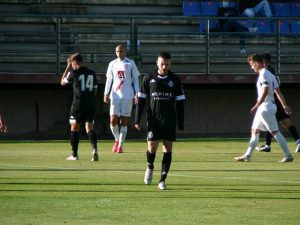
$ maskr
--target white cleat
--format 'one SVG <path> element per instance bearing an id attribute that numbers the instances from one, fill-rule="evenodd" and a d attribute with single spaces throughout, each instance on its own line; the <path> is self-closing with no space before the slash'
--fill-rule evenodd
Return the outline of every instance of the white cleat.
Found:
<path id="1" fill-rule="evenodd" d="M 288 162 L 292 162 L 293 160 L 293 156 L 291 155 L 287 156 L 286 156 L 281 160 L 277 162 L 279 162 L 283 163 Z"/>
<path id="2" fill-rule="evenodd" d="M 256 150 L 260 152 L 271 152 L 271 146 L 265 145 L 263 145 L 259 147 L 256 147 Z"/>
<path id="3" fill-rule="evenodd" d="M 163 181 L 161 181 L 158 185 L 158 189 L 161 190 L 166 190 L 167 188 L 166 183 Z"/>
<path id="4" fill-rule="evenodd" d="M 99 159 L 98 152 L 95 150 L 93 150 L 92 157 L 91 161 L 98 161 Z"/>
<path id="5" fill-rule="evenodd" d="M 147 186 L 148 185 L 152 183 L 153 173 L 153 169 L 149 169 L 148 166 L 145 172 L 144 181 L 144 182 Z"/>
<path id="6" fill-rule="evenodd" d="M 300 143 L 298 144 L 297 145 L 295 152 L 295 153 L 299 153 L 300 151 Z"/>
<path id="7" fill-rule="evenodd" d="M 73 155 L 70 156 L 65 159 L 69 161 L 75 161 L 80 159 L 78 157 L 74 157 Z"/>
<path id="8" fill-rule="evenodd" d="M 251 160 L 250 156 L 246 155 L 242 155 L 244 156 L 236 157 L 234 159 L 235 161 L 240 162 L 250 162 Z"/>

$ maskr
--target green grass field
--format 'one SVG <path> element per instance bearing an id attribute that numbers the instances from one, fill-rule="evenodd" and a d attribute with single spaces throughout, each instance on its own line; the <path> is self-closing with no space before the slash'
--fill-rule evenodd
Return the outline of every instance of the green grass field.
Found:
<path id="1" fill-rule="evenodd" d="M 277 163 L 283 155 L 277 143 L 273 143 L 272 153 L 264 153 L 254 152 L 251 163 L 239 163 L 232 161 L 233 157 L 243 154 L 248 144 L 248 139 L 235 140 L 231 139 L 201 139 L 199 140 L 179 140 L 174 145 L 173 160 L 167 182 L 168 190 L 164 191 L 157 190 L 162 153 L 158 152 L 155 163 L 154 183 L 150 185 L 143 185 L 143 178 L 146 165 L 145 159 L 146 141 L 128 141 L 125 146 L 125 154 L 115 154 L 111 153 L 112 141 L 99 141 L 100 151 L 100 162 L 91 162 L 90 148 L 87 142 L 81 142 L 79 148 L 80 161 L 66 161 L 65 159 L 70 153 L 70 146 L 68 141 L 62 142 L 0 142 L 0 225 L 39 225 L 66 224 L 79 225 L 83 224 L 92 225 L 140 225 L 144 224 L 185 225 L 193 224 L 210 225 L 295 225 L 300 223 L 300 155 L 294 154 L 295 159 L 293 163 Z M 290 150 L 294 152 L 294 143 L 289 141 Z"/>

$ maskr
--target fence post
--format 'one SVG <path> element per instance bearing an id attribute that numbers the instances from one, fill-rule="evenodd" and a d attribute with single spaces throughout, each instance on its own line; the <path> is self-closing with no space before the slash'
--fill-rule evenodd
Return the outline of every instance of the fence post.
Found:
<path id="1" fill-rule="evenodd" d="M 62 18 L 58 17 L 56 19 L 56 71 L 57 75 L 60 75 L 60 56 L 61 40 L 61 26 L 60 28 L 61 23 L 61 19 Z"/>
<path id="2" fill-rule="evenodd" d="M 210 56 L 209 51 L 210 45 L 209 41 L 210 43 L 210 36 L 209 38 L 210 34 L 209 29 L 210 29 L 209 24 L 209 19 L 207 19 L 205 20 L 206 24 L 206 56 L 205 54 L 206 58 L 206 74 L 208 75 L 210 72 Z"/>
<path id="3" fill-rule="evenodd" d="M 135 55 L 137 52 L 137 22 L 135 17 L 132 17 L 130 20 L 130 53 L 131 55 Z"/>
<path id="4" fill-rule="evenodd" d="M 282 20 L 278 19 L 277 18 L 276 23 L 277 30 L 276 35 L 277 47 L 276 51 L 277 49 L 276 55 L 277 53 L 277 74 L 279 75 L 281 71 L 280 72 L 281 68 L 281 55 L 280 57 L 281 53 L 281 39 L 280 32 L 281 34 L 280 25 L 281 21 Z"/>
<path id="5" fill-rule="evenodd" d="M 140 73 L 141 73 L 142 67 L 142 57 L 138 52 L 138 39 L 137 37 L 138 33 L 138 29 L 137 20 L 134 16 L 130 21 L 130 53 L 128 56 L 135 61 L 135 62 Z"/>

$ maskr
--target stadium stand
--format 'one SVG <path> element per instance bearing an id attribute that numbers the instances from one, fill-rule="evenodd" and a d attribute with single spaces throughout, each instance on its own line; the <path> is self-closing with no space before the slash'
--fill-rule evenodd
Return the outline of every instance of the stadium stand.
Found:
<path id="1" fill-rule="evenodd" d="M 291 24 L 291 29 L 292 33 L 296 34 L 300 34 L 300 21 L 292 21 Z"/>
<path id="2" fill-rule="evenodd" d="M 280 31 L 279 29 L 280 33 L 285 34 L 289 34 L 291 32 L 290 25 L 289 21 L 285 20 L 280 20 L 278 21 L 279 23 L 280 24 L 276 23 L 272 23 L 273 28 L 272 26 L 272 28 L 274 32 L 277 32 L 278 24 L 280 29 Z"/>
<path id="3" fill-rule="evenodd" d="M 150 71 L 152 67 L 153 57 L 162 47 L 173 52 L 175 68 L 178 72 L 201 74 L 223 72 L 223 68 L 229 63 L 236 65 L 228 72 L 233 73 L 250 73 L 244 65 L 245 56 L 240 56 L 237 45 L 239 40 L 236 35 L 228 36 L 221 36 L 216 32 L 217 24 L 213 16 L 218 6 L 218 1 L 201 1 L 201 8 L 204 14 L 209 16 L 211 33 L 209 46 L 207 50 L 205 27 L 205 20 L 191 17 L 180 17 L 184 12 L 184 3 L 178 0 L 174 1 L 164 1 L 154 4 L 151 0 L 132 1 L 131 6 L 128 2 L 124 7 L 112 7 L 108 1 L 93 1 L 87 4 L 76 1 L 63 0 L 58 3 L 54 0 L 42 1 L 31 0 L 25 1 L 10 1 L 6 0 L 4 5 L 7 9 L 7 13 L 1 15 L 1 42 L 0 63 L 2 72 L 9 72 L 16 73 L 23 71 L 30 73 L 37 71 L 44 73 L 62 73 L 65 56 L 75 51 L 81 51 L 88 62 L 88 66 L 102 73 L 105 72 L 107 61 L 115 55 L 112 50 L 117 43 L 131 43 L 132 16 L 125 13 L 132 13 L 132 5 L 136 7 L 135 15 L 139 17 L 136 22 L 139 45 L 137 51 L 142 56 L 143 66 L 142 70 L 146 73 Z M 251 53 L 260 49 L 259 45 L 270 48 L 271 53 L 276 54 L 276 37 L 264 36 L 262 35 L 272 33 L 274 29 L 267 20 L 256 21 L 260 35 L 258 40 L 255 34 L 250 34 L 246 37 L 247 49 Z M 75 15 L 70 15 L 71 11 L 65 11 L 66 15 L 54 16 L 52 12 L 63 13 L 68 4 L 71 8 L 82 8 L 86 11 L 79 12 Z M 281 51 L 290 48 L 289 42 L 285 36 Z M 101 14 L 103 9 L 107 9 L 106 14 L 113 12 L 119 15 L 96 15 L 97 9 Z M 151 17 L 140 15 L 146 12 L 144 8 L 152 10 Z M 293 32 L 298 33 L 296 23 L 291 23 Z M 8 16 L 18 11 L 23 16 L 15 17 Z M 284 21 L 281 31 L 285 33 L 288 29 Z M 281 57 L 282 62 L 288 61 L 289 55 Z M 117 0 L 115 4 L 120 5 L 128 1 Z M 239 20 L 251 26 L 251 20 Z M 293 44 L 299 39 L 295 37 L 290 37 Z M 280 67 L 283 71 L 290 67 L 283 65 Z M 207 68 L 207 54 L 209 54 L 209 68 Z M 162 10 L 171 16 L 162 15 Z M 40 5 L 45 8 L 41 12 Z M 38 66 L 32 67 L 33 63 Z"/>
<path id="4" fill-rule="evenodd" d="M 300 2 L 292 2 L 290 3 L 291 15 L 294 16 L 300 16 Z"/>
<path id="5" fill-rule="evenodd" d="M 219 6 L 219 2 L 215 1 L 202 1 L 201 4 L 201 15 L 208 16 L 216 16 L 217 14 L 217 10 Z"/>
<path id="6" fill-rule="evenodd" d="M 217 20 L 211 19 L 209 21 L 209 31 L 217 31 L 219 29 L 219 25 Z M 208 20 L 200 20 L 199 29 L 199 30 L 201 33 L 205 33 L 206 31 L 206 24 L 207 26 L 206 21 Z"/>
<path id="7" fill-rule="evenodd" d="M 200 16 L 201 12 L 200 11 L 200 6 L 199 1 L 195 0 L 183 0 L 183 15 L 188 16 Z"/>
<path id="8" fill-rule="evenodd" d="M 116 0 L 112 1 L 106 0 L 92 0 L 90 1 L 82 0 L 14 0 L 1 0 L 1 4 L 0 13 L 8 13 L 12 14 L 16 13 L 27 14 L 52 15 L 179 15 L 182 11 L 182 0 L 166 0 L 162 1 L 144 0 Z"/>
<path id="9" fill-rule="evenodd" d="M 290 8 L 290 4 L 287 2 L 275 2 L 271 4 L 271 6 L 274 16 L 289 16 L 291 15 Z"/>
<path id="10" fill-rule="evenodd" d="M 257 27 L 257 31 L 258 33 L 262 33 L 269 34 L 273 32 L 271 25 L 271 21 L 269 20 L 255 20 L 254 25 L 254 27 Z"/>
<path id="11" fill-rule="evenodd" d="M 114 52 L 115 45 L 121 43 L 127 45 L 130 54 L 137 54 L 142 58 L 141 70 L 143 74 L 152 72 L 155 65 L 156 54 L 163 50 L 172 52 L 173 62 L 172 69 L 179 74 L 187 90 L 188 101 L 187 118 L 196 118 L 194 112 L 198 114 L 199 110 L 212 107 L 212 113 L 205 113 L 212 116 L 203 120 L 208 121 L 216 121 L 211 126 L 202 121 L 187 121 L 188 128 L 196 124 L 191 131 L 194 135 L 219 132 L 226 135 L 230 132 L 236 133 L 242 131 L 248 132 L 248 123 L 240 115 L 240 110 L 233 115 L 230 108 L 243 108 L 233 105 L 232 98 L 239 94 L 245 85 L 253 85 L 255 77 L 246 62 L 248 54 L 267 51 L 272 54 L 274 62 L 278 62 L 278 66 L 283 82 L 290 84 L 300 84 L 299 73 L 300 49 L 294 47 L 300 45 L 299 32 L 299 17 L 285 18 L 290 21 L 292 30 L 297 35 L 283 35 L 279 36 L 275 33 L 250 33 L 246 35 L 246 42 L 247 54 L 239 54 L 239 35 L 225 34 L 212 30 L 207 35 L 203 30 L 200 20 L 210 19 L 211 29 L 216 18 L 212 15 L 204 16 L 184 16 L 183 0 L 166 0 L 162 1 L 146 0 L 117 0 L 113 1 L 103 0 L 84 1 L 76 0 L 13 0 L 1 0 L 0 12 L 0 101 L 9 106 L 8 112 L 17 112 L 22 111 L 22 116 L 9 117 L 11 135 L 21 134 L 27 138 L 42 134 L 46 137 L 60 132 L 65 135 L 65 127 L 67 123 L 69 101 L 66 92 L 60 90 L 59 80 L 66 64 L 66 57 L 72 53 L 79 51 L 83 54 L 86 65 L 96 71 L 100 80 L 100 94 L 102 91 L 108 62 L 115 57 Z M 233 107 L 223 109 L 237 124 L 221 124 L 214 111 L 217 106 L 219 110 L 227 104 Z M 109 126 L 104 124 L 105 106 L 99 105 L 102 111 L 98 113 L 98 120 L 101 137 L 105 137 L 105 132 L 109 133 Z M 230 100 L 218 102 L 220 95 L 227 96 Z M 19 129 L 19 124 L 29 128 L 26 132 Z M 244 18 L 240 19 L 251 26 L 251 20 Z M 18 96 L 16 100 L 10 93 Z M 234 88 L 228 90 L 227 85 Z M 229 126 L 234 128 L 228 132 Z M 134 132 L 130 127 L 130 135 Z M 200 87 L 206 87 L 202 91 Z"/>
<path id="12" fill-rule="evenodd" d="M 244 20 L 240 19 L 237 21 L 246 27 L 251 28 L 253 28 L 255 26 L 254 21 L 255 20 L 243 19 Z"/>

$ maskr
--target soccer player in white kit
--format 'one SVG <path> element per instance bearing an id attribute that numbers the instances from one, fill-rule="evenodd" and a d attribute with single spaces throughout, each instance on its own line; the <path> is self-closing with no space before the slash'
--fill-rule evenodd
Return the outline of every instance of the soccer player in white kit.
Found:
<path id="1" fill-rule="evenodd" d="M 252 153 L 257 145 L 259 140 L 259 135 L 260 131 L 269 131 L 275 138 L 279 144 L 284 153 L 284 158 L 278 162 L 293 162 L 293 157 L 288 148 L 286 141 L 284 137 L 279 130 L 277 122 L 275 115 L 277 109 L 274 98 L 274 92 L 276 93 L 284 109 L 286 110 L 287 114 L 291 114 L 291 110 L 286 103 L 281 93 L 279 88 L 279 84 L 274 75 L 264 68 L 263 59 L 262 55 L 256 54 L 248 57 L 248 62 L 253 70 L 258 74 L 257 84 L 256 82 L 258 96 L 256 104 L 251 108 L 250 113 L 255 114 L 254 119 L 252 124 L 251 137 L 246 153 L 242 156 L 233 158 L 235 161 L 244 162 L 250 162 Z"/>
<path id="2" fill-rule="evenodd" d="M 110 99 L 110 127 L 115 139 L 115 142 L 113 146 L 112 151 L 116 153 L 123 153 L 123 148 L 125 140 L 127 133 L 127 127 L 128 119 L 131 115 L 133 100 L 136 104 L 137 100 L 137 95 L 139 91 L 139 80 L 138 78 L 140 74 L 134 61 L 126 57 L 126 49 L 123 45 L 119 45 L 115 47 L 115 51 L 117 58 L 109 63 L 106 75 L 106 81 L 104 93 L 104 103 L 109 103 Z"/>

